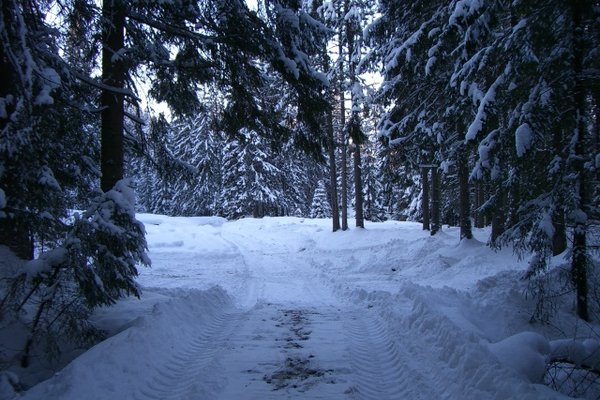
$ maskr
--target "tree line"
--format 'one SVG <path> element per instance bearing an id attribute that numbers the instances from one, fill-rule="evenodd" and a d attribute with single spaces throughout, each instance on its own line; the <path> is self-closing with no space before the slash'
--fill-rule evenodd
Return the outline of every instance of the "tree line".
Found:
<path id="1" fill-rule="evenodd" d="M 357 227 L 364 227 L 364 220 L 416 219 L 435 235 L 444 224 L 460 225 L 460 240 L 472 239 L 472 221 L 478 227 L 491 225 L 490 246 L 512 246 L 521 254 L 534 253 L 527 277 L 533 281 L 547 275 L 550 258 L 568 249 L 571 285 L 576 289 L 577 315 L 589 321 L 588 286 L 595 265 L 593 235 L 598 224 L 600 150 L 599 41 L 600 4 L 591 0 L 548 1 L 468 0 L 400 1 L 333 0 L 329 1 L 264 0 L 252 11 L 243 0 L 197 1 L 190 0 L 127 2 L 120 0 L 3 1 L 0 10 L 0 158 L 0 243 L 11 249 L 3 268 L 0 312 L 29 330 L 20 359 L 26 367 L 33 347 L 43 339 L 53 347 L 64 332 L 79 340 L 97 340 L 99 334 L 87 320 L 92 310 L 127 295 L 140 295 L 135 280 L 139 264 L 149 264 L 143 226 L 135 218 L 135 209 L 177 215 L 219 214 L 231 218 L 272 215 L 329 216 L 333 231 L 348 229 L 348 210 L 353 210 Z M 145 96 L 168 104 L 173 119 L 152 115 L 139 105 Z M 382 85 L 373 86 L 367 73 L 381 73 Z"/>

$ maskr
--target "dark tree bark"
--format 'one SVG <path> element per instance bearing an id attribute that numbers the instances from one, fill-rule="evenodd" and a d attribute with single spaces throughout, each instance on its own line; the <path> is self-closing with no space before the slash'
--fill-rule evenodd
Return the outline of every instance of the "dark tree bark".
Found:
<path id="1" fill-rule="evenodd" d="M 127 71 L 123 59 L 125 15 L 125 5 L 119 0 L 104 0 L 102 13 L 103 21 L 102 75 L 102 82 L 105 86 L 101 96 L 102 111 L 101 116 L 101 189 L 105 192 L 111 190 L 118 181 L 123 178 L 123 141 L 124 119 L 124 89 Z"/>
<path id="2" fill-rule="evenodd" d="M 437 167 L 433 166 L 431 172 L 432 190 L 431 213 L 431 235 L 434 235 L 441 230 L 440 214 L 441 202 L 441 192 L 439 175 Z"/>
<path id="3" fill-rule="evenodd" d="M 337 176 L 336 147 L 337 149 L 333 121 L 333 112 L 332 107 L 328 107 L 325 113 L 326 132 L 327 136 L 329 164 L 330 190 L 330 201 L 332 217 L 332 231 L 335 232 L 341 229 L 340 223 Z M 327 48 L 327 43 L 323 43 L 320 56 L 322 66 L 324 71 L 331 71 L 330 57 Z M 323 5 L 323 1 L 316 1 L 312 3 L 311 15 L 318 18 L 318 8 Z M 329 104 L 334 104 L 334 90 L 330 87 L 327 93 Z"/>
<path id="4" fill-rule="evenodd" d="M 593 95 L 594 101 L 594 108 L 595 120 L 594 129 L 595 131 L 593 137 L 595 147 L 597 154 L 600 153 L 600 82 L 598 82 L 595 87 Z"/>
<path id="5" fill-rule="evenodd" d="M 355 38 L 356 32 L 351 18 L 346 23 L 346 30 L 348 54 L 348 72 L 351 90 L 351 101 L 352 107 L 349 128 L 349 136 L 353 142 L 353 167 L 355 190 L 355 215 L 356 227 L 364 228 L 363 199 L 362 175 L 361 156 L 360 147 L 363 142 L 363 135 L 360 124 L 357 108 L 357 100 L 355 97 L 354 85 L 357 81 L 356 77 L 357 59 L 354 54 L 355 50 Z M 346 13 L 348 9 L 348 1 L 346 0 L 345 5 Z"/>
<path id="6" fill-rule="evenodd" d="M 471 208 L 470 203 L 470 188 L 468 178 L 469 178 L 468 161 L 468 151 L 464 146 L 459 152 L 457 161 L 459 188 L 459 205 L 460 239 L 472 239 L 472 233 L 470 215 Z"/>
<path id="7" fill-rule="evenodd" d="M 430 226 L 429 203 L 430 203 L 429 196 L 429 181 L 428 176 L 429 172 L 429 168 L 422 166 L 421 169 L 422 191 L 422 212 L 423 230 L 429 230 Z"/>
<path id="8" fill-rule="evenodd" d="M 521 181 L 518 175 L 516 175 L 510 188 L 509 209 L 509 226 L 513 226 L 517 225 L 519 221 L 518 210 L 521 203 Z"/>
<path id="9" fill-rule="evenodd" d="M 364 228 L 363 200 L 362 179 L 362 172 L 361 159 L 360 144 L 354 145 L 354 168 L 355 192 L 355 211 L 356 227 Z"/>
<path id="10" fill-rule="evenodd" d="M 552 242 L 552 247 L 553 255 L 555 256 L 565 251 L 567 247 L 567 238 L 565 217 L 564 210 L 565 199 L 562 193 L 559 192 L 557 197 L 555 200 L 555 207 L 552 217 L 552 222 L 555 230 Z M 565 149 L 566 147 L 564 134 L 562 129 L 555 129 L 553 133 L 553 146 L 554 154 L 561 155 L 562 158 L 566 158 L 565 153 Z"/>
<path id="11" fill-rule="evenodd" d="M 481 206 L 485 203 L 485 196 L 484 183 L 481 181 L 477 181 L 475 185 L 475 197 L 476 203 L 475 207 L 477 211 L 475 217 L 475 228 L 483 228 L 485 225 L 485 217 L 484 212 L 480 211 Z"/>
<path id="12" fill-rule="evenodd" d="M 566 226 L 565 217 L 564 213 L 562 209 L 556 209 L 552 217 L 552 220 L 555 230 L 553 238 L 553 255 L 556 256 L 564 252 L 567 248 L 567 241 Z"/>
<path id="13" fill-rule="evenodd" d="M 582 73 L 583 65 L 584 37 L 583 39 L 584 29 L 583 22 L 584 0 L 571 0 L 571 4 L 573 23 L 573 72 L 575 76 L 574 98 L 576 118 L 576 127 L 574 143 L 575 158 L 573 168 L 577 176 L 575 184 L 575 189 L 578 196 L 578 210 L 581 215 L 576 216 L 574 223 L 573 238 L 572 277 L 576 290 L 577 314 L 581 319 L 589 321 L 588 306 L 587 263 L 587 251 L 586 244 L 587 222 L 584 216 L 588 203 L 588 194 L 586 188 L 586 177 L 584 164 L 586 124 L 584 120 L 585 106 L 585 90 Z"/>
<path id="14" fill-rule="evenodd" d="M 492 221 L 491 236 L 491 243 L 493 246 L 497 245 L 498 238 L 504 233 L 505 229 L 505 222 L 506 218 L 505 211 L 505 196 L 503 191 L 500 188 L 497 193 L 497 197 L 493 211 Z"/>
<path id="15" fill-rule="evenodd" d="M 17 214 L 10 217 L 0 219 L 0 245 L 6 245 L 18 258 L 25 260 L 32 260 L 34 256 L 34 243 L 33 238 L 25 221 Z"/>
<path id="16" fill-rule="evenodd" d="M 347 162 L 347 138 L 345 126 L 346 125 L 345 110 L 345 95 L 344 93 L 345 89 L 342 79 L 340 82 L 340 126 L 341 160 L 341 229 L 345 231 L 348 229 L 348 220 L 347 211 L 348 207 L 347 202 L 348 195 Z M 343 46 L 340 39 L 339 51 L 340 49 L 340 55 L 343 50 Z M 340 72 L 343 76 L 343 62 L 340 66 Z"/>
<path id="17" fill-rule="evenodd" d="M 328 152 L 329 156 L 330 176 L 331 197 L 332 223 L 332 231 L 335 232 L 340 229 L 340 221 L 338 200 L 337 179 L 337 175 L 335 151 L 336 150 L 333 123 L 333 118 L 332 111 L 330 108 L 327 112 L 327 128 L 329 147 Z"/>

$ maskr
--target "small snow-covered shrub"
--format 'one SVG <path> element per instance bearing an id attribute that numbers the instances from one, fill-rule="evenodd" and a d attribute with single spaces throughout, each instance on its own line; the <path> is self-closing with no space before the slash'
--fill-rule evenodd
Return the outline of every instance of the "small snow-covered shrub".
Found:
<path id="1" fill-rule="evenodd" d="M 544 383 L 553 389 L 562 393 L 573 397 L 589 399 L 596 399 L 600 398 L 600 342 L 594 339 L 580 340 L 565 339 L 551 342 L 551 348 L 550 361 L 547 366 L 546 372 L 544 376 Z"/>
<path id="2" fill-rule="evenodd" d="M 102 337 L 102 333 L 97 331 L 89 322 L 89 317 L 94 307 L 112 304 L 120 298 L 130 295 L 139 296 L 140 290 L 134 280 L 138 273 L 137 264 L 151 264 L 147 256 L 144 225 L 135 219 L 133 192 L 126 181 L 119 181 L 113 190 L 96 195 L 87 211 L 80 215 L 76 214 L 66 236 L 57 246 L 40 254 L 37 259 L 27 262 L 19 261 L 13 257 L 12 274 L 4 277 L 0 284 L 0 315 L 4 316 L 3 325 L 18 324 L 26 325 L 28 333 L 22 344 L 21 365 L 27 368 L 33 347 L 44 346 L 46 354 L 57 355 L 60 342 L 69 337 L 73 343 L 90 344 Z"/>

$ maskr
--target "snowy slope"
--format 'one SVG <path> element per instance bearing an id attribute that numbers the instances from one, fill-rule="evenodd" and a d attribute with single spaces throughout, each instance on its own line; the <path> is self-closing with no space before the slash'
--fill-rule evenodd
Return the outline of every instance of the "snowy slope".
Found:
<path id="1" fill-rule="evenodd" d="M 292 218 L 246 219 L 229 223 L 219 218 L 175 218 L 153 215 L 139 215 L 147 228 L 152 268 L 143 270 L 139 281 L 144 288 L 143 300 L 129 299 L 97 313 L 95 323 L 115 335 L 86 352 L 53 377 L 25 392 L 23 399 L 485 399 L 542 399 L 565 398 L 542 385 L 546 356 L 557 347 L 556 337 L 589 336 L 590 332 L 569 318 L 559 332 L 555 328 L 528 323 L 533 305 L 524 295 L 526 284 L 519 279 L 526 264 L 507 250 L 495 253 L 485 246 L 487 231 L 476 231 L 477 239 L 458 244 L 458 230 L 446 227 L 441 234 L 431 238 L 418 224 L 405 222 L 367 223 L 366 230 L 330 233 L 329 221 Z M 597 345 L 588 341 L 588 351 Z"/>

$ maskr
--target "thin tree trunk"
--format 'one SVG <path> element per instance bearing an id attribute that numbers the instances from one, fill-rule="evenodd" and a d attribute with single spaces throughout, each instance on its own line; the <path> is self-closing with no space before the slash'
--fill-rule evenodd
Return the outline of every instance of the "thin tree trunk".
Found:
<path id="1" fill-rule="evenodd" d="M 553 255 L 555 256 L 565 251 L 567 247 L 567 239 L 565 215 L 564 211 L 565 203 L 565 196 L 561 193 L 559 191 L 555 200 L 555 208 L 552 217 L 552 222 L 555 230 L 552 240 L 552 247 Z M 565 155 L 565 148 L 568 148 L 565 143 L 564 131 L 560 129 L 555 129 L 553 133 L 553 146 L 554 154 L 559 155 L 563 158 L 567 158 Z"/>
<path id="2" fill-rule="evenodd" d="M 34 318 L 31 330 L 27 339 L 24 347 L 23 354 L 21 357 L 20 364 L 21 368 L 29 368 L 30 355 L 31 349 L 34 342 L 35 336 L 36 331 L 38 326 L 41 319 L 42 314 L 46 306 L 50 300 L 44 300 L 38 307 L 36 314 Z"/>
<path id="3" fill-rule="evenodd" d="M 501 188 L 499 188 L 497 194 L 498 197 L 493 211 L 492 222 L 491 239 L 491 243 L 494 247 L 498 244 L 497 241 L 500 236 L 504 233 L 505 227 L 505 221 L 506 217 L 504 203 L 505 205 L 504 197 L 504 193 Z"/>
<path id="4" fill-rule="evenodd" d="M 564 212 L 561 208 L 557 208 L 553 214 L 552 220 L 555 230 L 553 238 L 553 255 L 556 256 L 564 252 L 567 248 L 567 243 L 566 224 Z"/>
<path id="5" fill-rule="evenodd" d="M 103 0 L 103 37 L 102 60 L 102 83 L 117 90 L 103 89 L 101 97 L 102 110 L 101 117 L 101 189 L 105 192 L 110 191 L 123 176 L 123 141 L 124 119 L 124 97 L 122 93 L 125 83 L 126 71 L 121 52 L 124 47 L 125 5 L 119 0 Z"/>
<path id="6" fill-rule="evenodd" d="M 518 173 L 516 173 L 512 184 L 510 188 L 509 211 L 509 226 L 514 226 L 518 224 L 519 220 L 518 210 L 520 206 L 521 202 L 521 181 Z M 521 171 L 518 172 L 521 173 Z"/>
<path id="7" fill-rule="evenodd" d="M 336 161 L 335 152 L 336 151 L 333 124 L 333 119 L 332 110 L 327 110 L 327 129 L 329 145 L 328 153 L 329 155 L 330 177 L 331 197 L 332 221 L 332 231 L 335 232 L 340 229 L 340 221 L 338 200 L 337 179 Z"/>
<path id="8" fill-rule="evenodd" d="M 598 83 L 594 92 L 594 97 L 593 95 L 595 105 L 594 106 L 595 120 L 594 129 L 595 127 L 594 138 L 594 146 L 596 150 L 596 154 L 600 154 L 600 83 Z"/>
<path id="9" fill-rule="evenodd" d="M 576 288 L 577 314 L 583 320 L 589 321 L 588 307 L 587 266 L 587 252 L 586 243 L 587 223 L 585 213 L 588 203 L 588 194 L 586 188 L 586 175 L 583 161 L 585 154 L 585 138 L 586 124 L 584 120 L 585 104 L 585 91 L 582 74 L 583 50 L 583 2 L 579 0 L 570 0 L 573 14 L 573 71 L 575 75 L 574 101 L 576 116 L 576 136 L 574 141 L 575 159 L 573 167 L 577 176 L 575 184 L 576 195 L 578 196 L 578 208 L 574 222 L 573 239 L 572 274 L 572 278 Z"/>
<path id="10" fill-rule="evenodd" d="M 429 183 L 428 179 L 429 169 L 426 167 L 421 167 L 422 193 L 422 212 L 423 230 L 430 230 L 429 203 Z"/>
<path id="11" fill-rule="evenodd" d="M 355 215 L 356 227 L 364 228 L 363 199 L 362 177 L 361 156 L 360 147 L 363 142 L 363 136 L 359 120 L 357 108 L 358 107 L 354 86 L 357 82 L 356 75 L 356 66 L 358 57 L 355 56 L 355 31 L 352 19 L 346 21 L 346 30 L 348 53 L 348 65 L 349 79 L 351 91 L 351 114 L 349 130 L 349 136 L 354 142 L 353 150 L 354 169 L 353 167 L 355 188 Z M 345 1 L 345 10 L 348 11 L 348 1 Z"/>
<path id="12" fill-rule="evenodd" d="M 472 233 L 470 215 L 471 208 L 470 205 L 470 189 L 468 179 L 469 178 L 468 163 L 467 159 L 468 155 L 467 149 L 463 146 L 458 156 L 458 164 L 459 196 L 459 201 L 460 235 L 460 239 L 472 239 Z"/>
<path id="13" fill-rule="evenodd" d="M 476 228 L 483 228 L 485 225 L 485 218 L 484 213 L 480 209 L 483 205 L 485 201 L 485 197 L 484 184 L 482 181 L 477 181 L 475 185 L 476 209 L 477 209 L 476 213 L 475 224 Z"/>
<path id="14" fill-rule="evenodd" d="M 364 228 L 363 204 L 362 181 L 362 174 L 361 159 L 360 144 L 356 144 L 354 148 L 354 167 L 355 189 L 355 211 L 356 227 Z"/>
<path id="15" fill-rule="evenodd" d="M 441 202 L 440 183 L 439 175 L 437 167 L 433 166 L 431 171 L 432 191 L 431 214 L 431 235 L 434 235 L 441 230 L 440 215 L 440 206 Z"/>
<path id="16" fill-rule="evenodd" d="M 341 229 L 345 231 L 348 229 L 348 220 L 347 211 L 348 207 L 347 203 L 348 195 L 347 166 L 347 146 L 345 108 L 345 90 L 343 80 L 342 78 L 340 82 L 340 126 L 341 160 Z M 343 46 L 340 38 L 339 50 L 342 55 L 343 53 Z M 340 65 L 340 75 L 343 77 L 343 61 Z M 342 36 L 340 32 L 340 37 Z"/>
<path id="17" fill-rule="evenodd" d="M 336 144 L 333 120 L 333 111 L 331 106 L 325 112 L 326 131 L 328 144 L 329 169 L 330 183 L 330 200 L 332 219 L 332 231 L 335 232 L 340 229 L 340 221 L 339 208 L 336 153 Z M 324 42 L 321 50 L 321 59 L 323 70 L 328 72 L 331 71 L 330 57 L 327 48 L 327 44 Z M 322 0 L 312 2 L 311 16 L 318 18 L 318 8 L 324 4 Z M 326 94 L 330 105 L 334 103 L 334 91 L 331 87 Z"/>

